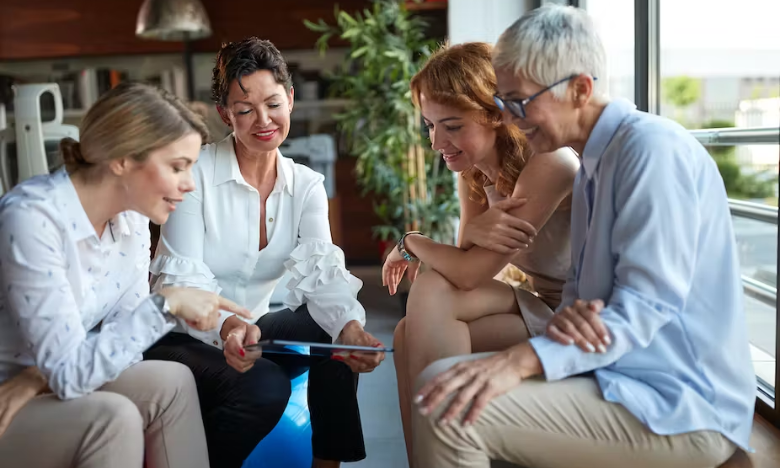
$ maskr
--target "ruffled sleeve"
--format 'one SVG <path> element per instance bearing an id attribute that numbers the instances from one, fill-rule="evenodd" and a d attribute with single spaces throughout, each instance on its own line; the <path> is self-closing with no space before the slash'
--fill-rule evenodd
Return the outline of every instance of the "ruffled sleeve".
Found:
<path id="1" fill-rule="evenodd" d="M 204 290 L 219 294 L 221 289 L 214 275 L 204 262 L 191 259 L 176 257 L 159 253 L 154 259 L 151 264 L 150 269 L 152 276 L 151 284 L 154 291 L 173 286 L 178 287 L 186 287 Z"/>
<path id="2" fill-rule="evenodd" d="M 344 253 L 340 248 L 329 242 L 313 240 L 301 243 L 291 252 L 289 260 L 285 262 L 285 266 L 292 276 L 286 287 L 290 290 L 283 304 L 293 311 L 306 302 L 310 314 L 317 324 L 331 336 L 335 342 L 346 323 L 356 319 L 361 325 L 365 325 L 365 310 L 356 297 L 362 286 L 362 281 L 350 274 L 345 265 Z"/>

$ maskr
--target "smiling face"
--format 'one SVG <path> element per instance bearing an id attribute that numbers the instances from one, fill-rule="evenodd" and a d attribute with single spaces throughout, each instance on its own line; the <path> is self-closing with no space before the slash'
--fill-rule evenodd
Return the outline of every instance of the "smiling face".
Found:
<path id="1" fill-rule="evenodd" d="M 251 153 L 275 151 L 287 137 L 290 127 L 290 115 L 293 105 L 293 89 L 288 93 L 283 85 L 276 82 L 272 73 L 266 69 L 241 77 L 241 83 L 246 91 L 242 90 L 237 79 L 231 82 L 227 98 L 226 108 L 219 108 L 222 118 L 233 128 L 237 143 Z"/>
<path id="2" fill-rule="evenodd" d="M 526 118 L 522 119 L 511 114 L 508 110 L 503 111 L 505 123 L 514 125 L 526 134 L 528 143 L 535 153 L 548 153 L 565 146 L 569 146 L 571 131 L 575 127 L 577 112 L 570 99 L 570 89 L 562 100 L 556 100 L 549 90 L 540 94 L 525 106 L 526 112 Z M 507 69 L 496 69 L 497 87 L 499 96 L 508 100 L 521 100 L 532 96 L 545 88 L 522 77 Z M 567 86 L 566 83 L 559 86 Z"/>
<path id="3" fill-rule="evenodd" d="M 432 148 L 441 154 L 448 168 L 455 172 L 461 172 L 481 163 L 495 153 L 496 131 L 491 126 L 477 121 L 473 112 L 466 112 L 455 107 L 437 103 L 426 98 L 425 93 L 420 93 L 420 100 L 421 112 L 429 132 Z"/>
<path id="4" fill-rule="evenodd" d="M 124 162 L 129 166 L 123 172 L 122 179 L 128 198 L 128 209 L 139 212 L 156 224 L 164 224 L 169 216 L 176 208 L 176 204 L 182 201 L 186 193 L 194 190 L 195 186 L 192 176 L 192 165 L 197 161 L 202 141 L 200 135 L 193 132 L 163 147 L 151 152 L 142 163 L 129 159 Z"/>

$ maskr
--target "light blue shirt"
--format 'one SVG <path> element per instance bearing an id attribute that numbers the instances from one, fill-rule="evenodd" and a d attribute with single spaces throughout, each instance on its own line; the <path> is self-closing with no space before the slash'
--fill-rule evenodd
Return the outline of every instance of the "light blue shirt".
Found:
<path id="1" fill-rule="evenodd" d="M 572 224 L 572 265 L 559 309 L 577 300 L 603 299 L 606 305 L 600 316 L 613 337 L 606 353 L 586 353 L 573 346 L 560 345 L 543 336 L 530 340 L 542 364 L 548 381 L 593 371 L 606 401 L 620 403 L 656 434 L 669 435 L 702 430 L 717 431 L 744 449 L 748 448 L 757 387 L 751 360 L 743 306 L 739 262 L 726 193 L 716 165 L 708 153 L 684 128 L 665 118 L 637 111 L 629 101 L 615 100 L 605 108 L 586 143 L 573 191 Z"/>

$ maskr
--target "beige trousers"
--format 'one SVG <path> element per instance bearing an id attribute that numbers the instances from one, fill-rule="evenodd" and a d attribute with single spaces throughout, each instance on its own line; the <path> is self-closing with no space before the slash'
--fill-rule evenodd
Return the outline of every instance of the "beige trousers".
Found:
<path id="1" fill-rule="evenodd" d="M 426 418 L 413 410 L 413 429 L 416 466 L 422 468 L 488 468 L 491 460 L 505 460 L 527 468 L 641 468 L 645 467 L 684 468 L 716 467 L 728 459 L 737 447 L 717 432 L 698 432 L 669 436 L 655 435 L 621 405 L 604 401 L 594 377 L 573 377 L 557 382 L 548 382 L 538 379 L 527 380 L 510 392 L 494 399 L 471 427 L 463 428 L 456 420 L 443 427 L 436 423 L 446 404 Z M 438 360 L 424 370 L 417 381 L 417 389 L 436 375 L 460 361 L 485 357 L 491 353 L 483 353 Z"/>
<path id="2" fill-rule="evenodd" d="M 194 378 L 186 366 L 175 362 L 143 361 L 124 371 L 116 381 L 107 384 L 92 394 L 64 402 L 53 395 L 39 396 L 28 403 L 16 416 L 5 434 L 0 437 L 0 465 L 4 467 L 69 468 L 142 468 L 145 460 L 147 468 L 208 468 L 208 457 L 205 437 Z"/>

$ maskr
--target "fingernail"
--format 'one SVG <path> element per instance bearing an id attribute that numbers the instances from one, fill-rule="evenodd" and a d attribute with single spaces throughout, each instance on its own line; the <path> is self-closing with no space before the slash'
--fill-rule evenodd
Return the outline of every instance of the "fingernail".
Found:
<path id="1" fill-rule="evenodd" d="M 597 308 L 596 308 L 595 304 L 591 304 L 593 303 L 589 304 L 588 308 L 592 311 L 596 311 Z"/>
<path id="2" fill-rule="evenodd" d="M 239 354 L 243 357 L 245 357 L 245 353 L 244 349 L 239 349 Z"/>
<path id="3" fill-rule="evenodd" d="M 574 345 L 575 343 L 576 342 L 572 339 L 569 339 L 568 342 L 569 345 Z"/>
<path id="4" fill-rule="evenodd" d="M 587 344 L 586 342 L 586 348 L 587 348 L 589 352 L 595 352 L 596 350 L 592 344 L 588 342 Z"/>
<path id="5" fill-rule="evenodd" d="M 413 403 L 418 404 L 420 404 L 423 400 L 423 396 L 421 395 L 416 395 L 413 400 Z"/>
<path id="6" fill-rule="evenodd" d="M 441 427 L 443 427 L 449 424 L 449 420 L 443 418 L 439 420 L 438 425 Z"/>
<path id="7" fill-rule="evenodd" d="M 606 353 L 606 349 L 603 344 L 599 344 L 598 347 L 598 351 L 603 354 L 604 353 Z"/>
<path id="8" fill-rule="evenodd" d="M 353 355 L 352 353 L 348 356 L 353 359 L 358 359 L 359 357 L 354 354 Z"/>
<path id="9" fill-rule="evenodd" d="M 609 335 L 604 335 L 602 338 L 602 339 L 608 346 L 611 345 L 611 337 L 610 339 Z"/>
<path id="10" fill-rule="evenodd" d="M 343 362 L 345 361 L 344 358 L 338 355 L 333 355 L 331 358 L 331 359 Z"/>
<path id="11" fill-rule="evenodd" d="M 429 412 L 428 408 L 424 407 L 421 407 L 419 410 L 420 414 L 424 416 L 426 416 Z"/>

